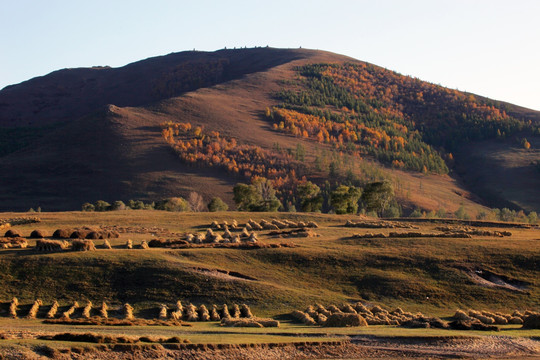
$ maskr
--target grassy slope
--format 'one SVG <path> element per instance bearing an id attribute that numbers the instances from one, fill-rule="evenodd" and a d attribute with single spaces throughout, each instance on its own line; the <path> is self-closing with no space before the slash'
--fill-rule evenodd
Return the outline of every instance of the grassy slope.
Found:
<path id="1" fill-rule="evenodd" d="M 19 226 L 26 236 L 35 228 L 51 231 L 57 228 L 91 225 L 158 226 L 174 231 L 203 231 L 212 220 L 239 220 L 270 218 L 313 219 L 323 226 L 316 231 L 322 236 L 314 238 L 292 239 L 299 247 L 255 250 L 208 249 L 169 250 L 165 249 L 133 250 L 117 249 L 83 253 L 35 254 L 32 250 L 1 250 L 0 255 L 0 298 L 7 300 L 13 295 L 28 303 L 38 297 L 50 302 L 55 298 L 65 304 L 71 300 L 82 301 L 87 298 L 96 303 L 104 299 L 116 305 L 126 301 L 135 304 L 137 309 L 154 307 L 163 302 L 172 304 L 179 299 L 196 303 L 249 303 L 260 314 L 276 315 L 317 302 L 328 304 L 361 300 L 448 315 L 457 307 L 491 308 L 508 310 L 515 308 L 538 308 L 540 289 L 538 285 L 540 254 L 537 244 L 540 235 L 538 230 L 511 229 L 514 235 L 510 238 L 476 237 L 472 239 L 390 239 L 356 240 L 345 238 L 355 233 L 373 231 L 340 227 L 347 217 L 325 215 L 219 213 L 179 214 L 160 212 L 127 211 L 107 213 L 42 213 L 42 224 Z M 479 268 L 531 283 L 527 294 L 483 287 L 476 284 L 461 270 L 461 266 Z M 193 267 L 234 271 L 257 278 L 258 281 L 230 281 L 191 271 Z M 124 234 L 113 245 L 120 245 L 130 238 L 137 244 L 140 240 L 152 238 L 149 234 Z M 288 241 L 283 239 L 269 239 L 263 235 L 261 241 L 270 243 Z M 421 231 L 428 231 L 433 225 L 425 224 Z"/>

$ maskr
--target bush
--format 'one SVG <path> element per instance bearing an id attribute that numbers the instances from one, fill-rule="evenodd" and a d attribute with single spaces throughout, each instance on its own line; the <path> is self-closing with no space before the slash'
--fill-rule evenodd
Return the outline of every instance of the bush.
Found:
<path id="1" fill-rule="evenodd" d="M 207 204 L 209 212 L 226 211 L 228 210 L 228 206 L 222 199 L 218 197 L 215 197 L 211 199 L 211 201 Z"/>
<path id="2" fill-rule="evenodd" d="M 93 204 L 87 202 L 82 205 L 82 211 L 90 212 L 95 211 L 95 208 Z"/>
<path id="3" fill-rule="evenodd" d="M 423 214 L 421 210 L 417 208 L 417 209 L 414 210 L 409 216 L 409 217 L 414 218 L 419 218 L 423 217 Z"/>
<path id="4" fill-rule="evenodd" d="M 162 210 L 174 212 L 178 212 L 189 211 L 190 207 L 187 201 L 184 199 L 180 197 L 170 197 L 172 198 L 165 199 L 159 202 L 154 206 L 158 210 Z"/>
<path id="5" fill-rule="evenodd" d="M 125 210 L 126 208 L 126 207 L 125 203 L 119 200 L 113 203 L 111 207 L 111 210 Z"/>
<path id="6" fill-rule="evenodd" d="M 95 212 L 96 211 L 101 212 L 110 210 L 111 209 L 111 205 L 107 202 L 102 200 L 98 200 L 94 205 Z"/>

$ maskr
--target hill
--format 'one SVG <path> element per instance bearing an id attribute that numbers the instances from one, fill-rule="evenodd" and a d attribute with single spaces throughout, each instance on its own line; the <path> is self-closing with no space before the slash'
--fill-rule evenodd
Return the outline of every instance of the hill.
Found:
<path id="1" fill-rule="evenodd" d="M 407 208 L 443 209 L 453 212 L 462 204 L 473 214 L 483 209 L 481 204 L 537 210 L 538 186 L 521 185 L 536 181 L 533 165 L 525 161 L 536 158 L 535 146 L 526 152 L 512 150 L 507 162 L 485 162 L 481 168 L 459 155 L 461 150 L 483 141 L 493 141 L 501 147 L 526 137 L 535 145 L 540 113 L 432 85 L 356 60 L 328 52 L 299 49 L 255 48 L 206 52 L 184 52 L 148 59 L 119 68 L 65 69 L 0 90 L 0 123 L 2 127 L 0 169 L 4 177 L 0 185 L 0 208 L 22 210 L 39 206 L 46 210 L 77 209 L 86 201 L 139 199 L 150 201 L 197 191 L 207 199 L 219 195 L 232 205 L 232 186 L 238 182 L 247 182 L 252 175 L 263 175 L 278 183 L 289 184 L 294 191 L 295 180 L 279 176 L 275 164 L 294 171 L 299 181 L 303 176 L 321 185 L 328 179 L 355 184 L 386 178 L 394 182 L 400 202 Z M 177 150 L 194 135 L 168 133 L 177 124 L 190 124 L 194 130 L 200 126 L 203 137 L 212 132 L 218 133 L 219 141 L 235 141 L 239 151 L 249 150 L 263 155 L 258 169 L 229 170 L 226 165 L 233 154 L 193 147 L 191 153 Z M 516 190 L 493 196 L 490 190 L 502 184 L 497 177 L 483 181 L 482 174 L 517 168 L 506 166 L 519 156 L 532 180 L 510 175 Z M 197 161 L 186 161 L 189 154 Z"/>

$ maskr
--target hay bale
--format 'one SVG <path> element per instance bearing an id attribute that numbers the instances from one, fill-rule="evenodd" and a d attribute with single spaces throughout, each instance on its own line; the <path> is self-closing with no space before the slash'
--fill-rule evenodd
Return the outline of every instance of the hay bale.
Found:
<path id="1" fill-rule="evenodd" d="M 110 238 L 119 238 L 120 236 L 119 232 L 115 231 L 111 231 L 107 232 L 107 237 Z"/>
<path id="2" fill-rule="evenodd" d="M 495 322 L 494 318 L 488 316 L 480 315 L 482 314 L 478 315 L 477 314 L 476 319 L 477 319 L 484 324 L 488 325 L 492 325 L 496 323 Z"/>
<path id="3" fill-rule="evenodd" d="M 248 223 L 245 225 L 245 229 L 249 230 L 247 231 L 252 231 L 253 229 L 252 225 Z"/>
<path id="4" fill-rule="evenodd" d="M 124 319 L 128 320 L 132 320 L 134 319 L 133 310 L 134 310 L 132 306 L 130 304 L 126 303 L 123 306 Z"/>
<path id="5" fill-rule="evenodd" d="M 69 319 L 70 319 L 70 317 L 75 311 L 79 306 L 78 302 L 75 301 L 70 308 L 66 311 L 62 313 L 62 318 Z"/>
<path id="6" fill-rule="evenodd" d="M 10 238 L 11 240 L 7 244 L 7 248 L 19 248 L 23 249 L 28 247 L 28 243 L 26 239 L 22 238 Z"/>
<path id="7" fill-rule="evenodd" d="M 240 237 L 243 238 L 248 238 L 250 235 L 249 231 L 244 227 L 241 232 Z"/>
<path id="8" fill-rule="evenodd" d="M 186 321 L 194 322 L 199 320 L 197 309 L 193 304 L 189 304 L 186 306 L 185 317 Z"/>
<path id="9" fill-rule="evenodd" d="M 112 247 L 110 243 L 107 239 L 104 239 L 104 241 L 102 247 L 104 249 L 112 249 Z"/>
<path id="10" fill-rule="evenodd" d="M 171 312 L 171 319 L 178 321 L 182 319 L 182 312 L 178 310 Z"/>
<path id="11" fill-rule="evenodd" d="M 324 326 L 329 327 L 351 327 L 368 326 L 368 324 L 364 318 L 360 315 L 356 314 L 344 313 L 334 313 L 328 317 L 324 325 Z"/>
<path id="12" fill-rule="evenodd" d="M 221 321 L 221 326 L 234 327 L 246 327 L 263 328 L 264 326 L 258 322 L 255 321 L 251 319 L 241 319 L 223 318 Z"/>
<path id="13" fill-rule="evenodd" d="M 68 244 L 68 243 L 64 241 L 54 240 L 38 239 L 36 242 L 35 250 L 38 251 L 48 252 L 61 251 L 67 248 Z"/>
<path id="14" fill-rule="evenodd" d="M 186 233 L 185 239 L 187 242 L 192 243 L 193 243 L 194 239 L 195 236 L 193 234 L 189 233 L 187 235 Z"/>
<path id="15" fill-rule="evenodd" d="M 10 304 L 9 313 L 12 318 L 17 318 L 17 309 L 19 302 L 17 298 L 15 297 L 13 297 L 11 302 Z"/>
<path id="16" fill-rule="evenodd" d="M 212 305 L 212 308 L 210 312 L 210 317 L 211 321 L 220 321 L 221 319 L 219 312 L 216 305 Z"/>
<path id="17" fill-rule="evenodd" d="M 144 240 L 142 240 L 140 246 L 141 249 L 149 249 L 149 247 L 148 243 Z"/>
<path id="18" fill-rule="evenodd" d="M 165 304 L 161 304 L 160 306 L 159 319 L 162 320 L 166 320 L 167 318 L 167 306 Z"/>
<path id="19" fill-rule="evenodd" d="M 91 316 L 92 304 L 91 300 L 90 302 L 89 300 L 83 309 L 83 311 L 82 316 L 87 319 L 89 319 Z"/>
<path id="20" fill-rule="evenodd" d="M 108 319 L 108 307 L 105 301 L 103 301 L 100 308 L 100 316 L 106 319 Z"/>
<path id="21" fill-rule="evenodd" d="M 200 321 L 208 321 L 211 319 L 210 314 L 208 310 L 204 304 L 200 305 L 198 310 L 199 318 Z"/>
<path id="22" fill-rule="evenodd" d="M 179 299 L 176 303 L 176 310 L 182 312 L 183 312 L 184 308 L 180 300 Z"/>
<path id="23" fill-rule="evenodd" d="M 53 238 L 68 239 L 69 239 L 72 232 L 70 229 L 59 229 L 55 230 L 52 236 Z"/>
<path id="24" fill-rule="evenodd" d="M 51 307 L 45 316 L 49 319 L 51 319 L 55 317 L 58 310 L 59 305 L 57 301 L 55 300 L 51 306 Z"/>
<path id="25" fill-rule="evenodd" d="M 128 249 L 132 249 L 133 247 L 133 243 L 131 239 L 128 239 L 125 245 L 126 248 Z"/>
<path id="26" fill-rule="evenodd" d="M 197 234 L 196 235 L 194 241 L 195 244 L 201 244 L 203 243 L 205 239 L 205 235 L 200 233 L 199 233 Z"/>
<path id="27" fill-rule="evenodd" d="M 310 316 L 306 313 L 298 310 L 296 310 L 291 313 L 291 316 L 300 322 L 305 324 L 308 325 L 315 325 L 317 324 L 315 320 Z"/>
<path id="28" fill-rule="evenodd" d="M 84 239 L 85 240 L 79 239 L 74 239 L 72 242 L 72 247 L 71 247 L 73 251 L 94 251 L 97 249 L 96 248 L 92 240 L 88 240 Z"/>
<path id="29" fill-rule="evenodd" d="M 211 223 L 210 228 L 215 230 L 219 230 L 221 229 L 221 225 L 216 221 L 215 220 Z"/>
<path id="30" fill-rule="evenodd" d="M 223 241 L 223 237 L 219 234 L 215 234 L 211 241 L 211 242 L 215 244 L 216 243 L 224 242 Z"/>
<path id="31" fill-rule="evenodd" d="M 250 309 L 248 305 L 244 304 L 242 304 L 240 310 L 241 313 L 241 317 L 245 318 L 249 318 L 253 317 L 253 314 L 252 314 Z"/>
<path id="32" fill-rule="evenodd" d="M 525 316 L 523 320 L 523 324 L 522 328 L 525 329 L 540 329 L 540 314 L 536 313 L 532 313 L 526 316 Z"/>
<path id="33" fill-rule="evenodd" d="M 39 308 L 42 304 L 42 301 L 38 299 L 33 303 L 33 304 L 28 313 L 27 316 L 28 319 L 34 319 L 37 317 L 37 313 L 39 309 Z"/>
<path id="34" fill-rule="evenodd" d="M 517 317 L 522 318 L 523 316 L 523 314 L 517 310 L 515 310 L 512 314 L 511 316 L 513 317 Z"/>
<path id="35" fill-rule="evenodd" d="M 379 313 L 388 314 L 388 311 L 384 309 L 377 305 L 373 307 L 372 307 L 371 311 L 374 315 L 375 314 Z"/>
<path id="36" fill-rule="evenodd" d="M 38 239 L 43 238 L 48 236 L 43 231 L 36 229 L 37 230 L 33 230 L 30 235 L 30 238 Z"/>
<path id="37" fill-rule="evenodd" d="M 4 237 L 13 238 L 18 237 L 22 237 L 22 232 L 21 234 L 18 230 L 10 229 L 8 230 L 7 230 L 4 236 Z"/>
<path id="38" fill-rule="evenodd" d="M 239 235 L 235 235 L 230 241 L 232 243 L 233 243 L 237 244 L 241 242 L 240 236 Z"/>

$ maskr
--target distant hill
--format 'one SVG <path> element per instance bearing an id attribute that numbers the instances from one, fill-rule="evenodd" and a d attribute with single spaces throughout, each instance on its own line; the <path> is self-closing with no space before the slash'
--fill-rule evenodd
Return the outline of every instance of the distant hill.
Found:
<path id="1" fill-rule="evenodd" d="M 0 172 L 0 210 L 23 210 L 39 206 L 46 210 L 78 209 L 86 201 L 140 199 L 150 201 L 172 196 L 186 196 L 192 190 L 202 194 L 206 200 L 219 195 L 232 206 L 232 186 L 238 182 L 247 182 L 252 175 L 263 175 L 283 184 L 291 179 L 283 175 L 293 169 L 298 180 L 303 176 L 319 184 L 336 180 L 360 183 L 381 178 L 391 179 L 403 204 L 409 208 L 456 210 L 461 204 L 474 213 L 484 205 L 540 211 L 540 175 L 533 162 L 540 159 L 538 140 L 539 112 L 434 85 L 347 57 L 327 52 L 302 49 L 255 48 L 210 52 L 183 52 L 147 59 L 119 68 L 64 69 L 0 90 Z M 190 133 L 170 133 L 176 124 L 189 124 L 194 129 L 201 127 L 200 148 L 183 146 L 195 137 Z M 260 165 L 238 165 L 247 150 L 260 154 Z M 235 148 L 226 151 L 205 145 L 234 140 Z M 506 153 L 489 161 L 491 155 Z M 525 150 L 524 139 L 532 146 Z"/>

